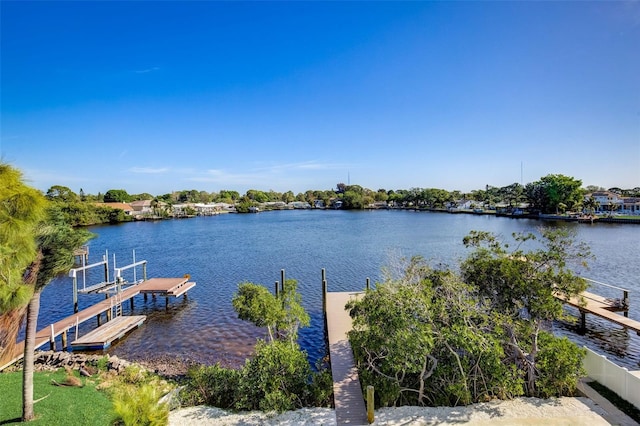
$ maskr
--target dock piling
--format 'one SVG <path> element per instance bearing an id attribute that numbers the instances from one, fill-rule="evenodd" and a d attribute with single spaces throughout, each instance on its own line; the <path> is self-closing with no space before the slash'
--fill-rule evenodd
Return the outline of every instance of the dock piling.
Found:
<path id="1" fill-rule="evenodd" d="M 366 389 L 367 399 L 367 419 L 369 424 L 372 424 L 374 421 L 374 386 L 370 385 L 368 385 Z"/>
<path id="2" fill-rule="evenodd" d="M 74 313 L 77 313 L 78 311 L 78 296 L 77 279 L 74 274 L 73 279 L 73 297 L 74 309 Z"/>
<path id="3" fill-rule="evenodd" d="M 327 309 L 327 289 L 326 272 L 324 268 L 322 268 L 321 271 L 322 294 L 322 301 L 323 313 L 326 317 Z"/>
<path id="4" fill-rule="evenodd" d="M 54 326 L 55 325 L 51 324 L 50 329 L 50 350 L 54 351 L 56 350 L 55 335 Z"/>

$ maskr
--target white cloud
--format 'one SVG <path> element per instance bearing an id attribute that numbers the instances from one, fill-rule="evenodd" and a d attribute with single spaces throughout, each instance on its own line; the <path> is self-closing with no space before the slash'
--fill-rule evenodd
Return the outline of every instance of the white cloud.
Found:
<path id="1" fill-rule="evenodd" d="M 160 68 L 158 67 L 153 67 L 151 68 L 139 70 L 135 70 L 134 73 L 139 74 L 144 74 L 159 71 Z"/>
<path id="2" fill-rule="evenodd" d="M 170 170 L 167 168 L 161 168 L 139 167 L 133 167 L 128 170 L 133 173 L 148 174 L 162 174 L 167 172 Z"/>

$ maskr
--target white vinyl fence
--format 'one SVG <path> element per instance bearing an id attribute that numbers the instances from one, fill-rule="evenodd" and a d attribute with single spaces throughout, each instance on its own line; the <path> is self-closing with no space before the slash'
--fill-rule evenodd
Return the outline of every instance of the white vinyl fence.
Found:
<path id="1" fill-rule="evenodd" d="M 587 354 L 584 360 L 583 364 L 588 376 L 615 392 L 621 397 L 634 405 L 640 409 L 640 371 L 629 372 L 626 368 L 620 367 L 610 361 L 603 355 L 601 355 L 585 347 Z"/>

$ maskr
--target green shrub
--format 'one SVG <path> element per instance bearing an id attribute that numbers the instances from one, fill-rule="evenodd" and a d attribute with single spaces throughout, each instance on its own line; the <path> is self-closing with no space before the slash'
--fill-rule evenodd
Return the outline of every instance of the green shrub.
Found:
<path id="1" fill-rule="evenodd" d="M 188 381 L 186 388 L 182 391 L 182 397 L 184 402 L 190 405 L 197 405 L 204 404 L 226 409 L 235 407 L 237 395 L 237 391 L 240 385 L 241 372 L 237 370 L 223 368 L 218 364 L 211 366 L 200 366 L 191 368 L 187 373 Z"/>
<path id="2" fill-rule="evenodd" d="M 129 426 L 165 426 L 168 422 L 169 409 L 165 404 L 158 404 L 158 401 L 161 396 L 160 391 L 154 386 L 150 384 L 135 385 L 131 384 L 123 384 L 114 388 L 112 397 L 115 412 L 117 417 L 115 424 Z"/>
<path id="3" fill-rule="evenodd" d="M 312 381 L 309 390 L 309 399 L 306 405 L 318 407 L 330 407 L 333 403 L 333 380 L 331 372 L 326 369 L 313 373 Z"/>
<path id="4" fill-rule="evenodd" d="M 192 405 L 204 404 L 226 409 L 276 411 L 284 411 L 309 406 L 330 406 L 332 399 L 332 380 L 330 372 L 326 370 L 316 373 L 312 372 L 305 352 L 296 344 L 285 341 L 276 340 L 271 342 L 258 341 L 254 358 L 247 361 L 241 370 L 225 369 L 218 364 L 211 366 L 200 366 L 191 368 L 187 375 L 188 380 L 185 389 L 180 393 L 183 404 Z"/>
<path id="5" fill-rule="evenodd" d="M 565 337 L 558 337 L 546 332 L 541 332 L 539 336 L 539 341 L 540 351 L 537 357 L 536 366 L 538 370 L 538 376 L 535 383 L 537 392 L 540 397 L 565 396 L 570 396 L 575 394 L 578 382 L 580 378 L 586 375 L 583 366 L 583 359 L 586 354 L 586 350 L 579 347 Z"/>
<path id="6" fill-rule="evenodd" d="M 305 352 L 296 344 L 284 341 L 274 341 L 270 343 L 259 341 L 256 347 L 256 355 L 246 363 L 242 371 L 241 393 L 242 397 L 238 402 L 237 409 L 259 409 L 265 411 L 284 411 L 302 407 L 308 399 L 309 389 L 308 385 L 311 381 L 312 372 Z"/>
<path id="7" fill-rule="evenodd" d="M 96 364 L 96 368 L 100 371 L 106 372 L 108 368 L 109 362 L 109 356 L 106 355 L 97 360 Z"/>

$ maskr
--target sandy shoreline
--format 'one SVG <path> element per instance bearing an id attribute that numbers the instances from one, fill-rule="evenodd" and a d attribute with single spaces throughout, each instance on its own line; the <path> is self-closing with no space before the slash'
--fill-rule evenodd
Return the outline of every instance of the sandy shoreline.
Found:
<path id="1" fill-rule="evenodd" d="M 377 410 L 375 414 L 375 425 L 457 425 L 461 424 L 478 425 L 536 425 L 534 424 L 596 426 L 609 424 L 602 416 L 606 412 L 589 398 L 579 397 L 575 398 L 565 397 L 546 400 L 531 398 L 519 398 L 509 401 L 498 401 L 471 405 L 464 407 L 411 407 L 385 408 Z M 304 409 L 279 414 L 269 414 L 258 412 L 229 413 L 217 408 L 199 406 L 179 409 L 170 412 L 169 425 L 203 426 L 236 425 L 248 426 L 261 425 L 283 425 L 287 426 L 318 425 L 337 425 L 334 410 L 327 408 Z"/>

